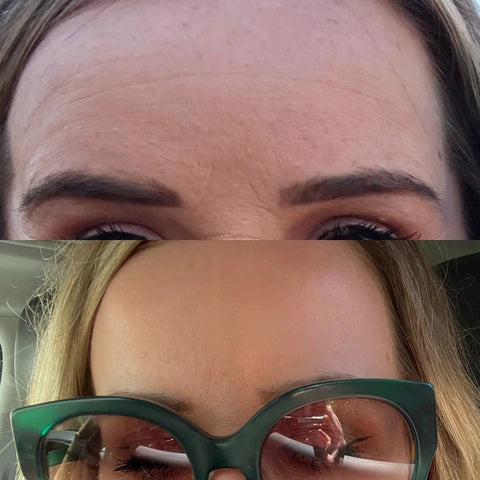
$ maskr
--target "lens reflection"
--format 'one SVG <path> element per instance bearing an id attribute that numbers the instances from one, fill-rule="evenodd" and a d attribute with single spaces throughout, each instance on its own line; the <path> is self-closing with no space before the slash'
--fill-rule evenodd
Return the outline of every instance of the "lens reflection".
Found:
<path id="1" fill-rule="evenodd" d="M 278 479 L 301 479 L 316 478 L 338 480 L 411 480 L 414 472 L 414 444 L 408 423 L 400 412 L 388 403 L 378 400 L 366 398 L 346 398 L 315 403 L 296 410 L 283 417 L 270 432 L 264 443 L 261 454 L 261 471 L 263 480 Z"/>
<path id="2" fill-rule="evenodd" d="M 180 444 L 167 430 L 139 419 L 119 416 L 86 416 L 68 420 L 49 432 L 45 448 L 50 480 L 162 480 L 166 479 L 185 480 L 193 480 L 193 474 L 189 460 Z"/>

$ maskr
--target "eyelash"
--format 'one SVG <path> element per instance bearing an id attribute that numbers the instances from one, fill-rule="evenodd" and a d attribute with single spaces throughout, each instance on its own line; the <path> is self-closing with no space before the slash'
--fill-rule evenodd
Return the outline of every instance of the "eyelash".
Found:
<path id="1" fill-rule="evenodd" d="M 342 219 L 338 219 L 333 227 L 321 233 L 315 233 L 310 238 L 314 240 L 335 240 L 350 239 L 373 240 L 408 240 L 417 236 L 417 232 L 411 235 L 405 236 L 400 235 L 399 230 L 382 226 L 373 222 L 359 221 L 346 224 L 342 223 Z M 148 240 L 146 236 L 123 229 L 120 224 L 110 224 L 90 229 L 87 233 L 74 238 L 78 240 Z"/>
<path id="2" fill-rule="evenodd" d="M 314 238 L 317 240 L 331 240 L 354 239 L 352 238 L 364 240 L 408 240 L 413 238 L 418 234 L 416 233 L 406 236 L 401 236 L 398 229 L 383 227 L 378 224 L 372 222 L 362 221 L 358 223 L 342 224 L 341 220 L 338 220 L 336 224 L 330 229 Z"/>
<path id="3" fill-rule="evenodd" d="M 152 474 L 161 474 L 161 478 L 168 478 L 179 472 L 180 468 L 169 465 L 153 464 L 147 461 L 142 460 L 134 456 L 118 464 L 111 470 L 118 472 L 138 472 L 143 471 L 150 478 L 154 478 Z M 350 456 L 361 458 L 360 452 L 355 445 L 371 438 L 372 437 L 360 437 L 353 440 L 341 448 L 341 457 Z M 315 459 L 305 455 L 289 451 L 288 453 L 293 461 L 297 461 L 304 466 L 318 470 L 320 468 L 315 464 Z"/>
<path id="4" fill-rule="evenodd" d="M 79 236 L 74 239 L 79 240 L 146 240 L 147 237 L 138 233 L 131 232 L 124 230 L 117 224 L 109 224 L 104 226 L 96 227 Z"/>
<path id="5" fill-rule="evenodd" d="M 134 456 L 126 461 L 120 463 L 111 470 L 118 472 L 144 472 L 149 479 L 156 478 L 152 475 L 161 474 L 162 479 L 171 477 L 172 476 L 180 471 L 184 471 L 186 470 L 174 466 L 157 464 L 142 460 Z"/>
<path id="6" fill-rule="evenodd" d="M 144 240 L 144 237 L 135 233 L 128 232 L 117 227 L 117 225 L 108 225 L 106 226 L 96 227 L 93 234 L 86 236 L 82 236 L 77 239 L 79 240 Z"/>

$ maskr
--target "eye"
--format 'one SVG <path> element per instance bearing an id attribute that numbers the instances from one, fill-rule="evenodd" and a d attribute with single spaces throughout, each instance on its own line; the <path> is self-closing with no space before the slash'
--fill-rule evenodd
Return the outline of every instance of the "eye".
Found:
<path id="1" fill-rule="evenodd" d="M 163 238 L 146 228 L 128 224 L 107 224 L 101 226 L 92 228 L 79 235 L 74 239 L 79 240 L 156 240 Z"/>
<path id="2" fill-rule="evenodd" d="M 319 240 L 407 240 L 417 236 L 417 232 L 406 236 L 400 233 L 399 230 L 382 225 L 377 223 L 354 218 L 341 218 L 333 220 L 314 232 L 310 239 Z"/>

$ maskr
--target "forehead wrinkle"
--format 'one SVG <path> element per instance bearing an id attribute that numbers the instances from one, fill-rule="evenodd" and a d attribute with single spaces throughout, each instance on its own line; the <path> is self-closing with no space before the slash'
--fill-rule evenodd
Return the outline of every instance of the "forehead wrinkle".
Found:
<path id="1" fill-rule="evenodd" d="M 30 115 L 22 116 L 25 132 L 28 126 L 35 122 L 37 116 L 46 110 L 48 118 L 49 116 L 49 106 L 51 111 L 51 103 L 56 101 L 63 96 L 65 97 L 69 94 L 74 94 L 79 90 L 75 88 L 69 91 L 68 88 L 77 81 L 79 84 L 86 83 L 89 87 L 97 82 L 94 73 L 98 70 L 110 64 L 117 64 L 119 60 L 114 58 L 103 61 L 98 61 L 93 65 L 82 70 L 70 72 L 63 72 L 58 79 L 55 75 L 50 78 L 50 85 L 43 89 L 43 95 L 30 112 Z M 116 90 L 110 86 L 108 89 L 102 88 L 99 93 L 86 95 L 70 102 L 67 101 L 60 104 L 60 106 L 67 106 L 72 103 L 90 98 L 95 98 L 95 95 L 107 94 Z M 119 90 L 130 87 L 140 86 L 143 83 L 133 80 L 116 88 Z M 15 100 L 12 105 L 12 113 L 9 117 L 9 123 L 14 122 L 16 115 Z M 84 74 L 91 72 L 90 77 Z"/>
<path id="2" fill-rule="evenodd" d="M 23 117 L 25 120 L 25 126 L 31 124 L 35 119 L 35 118 L 42 109 L 48 108 L 48 104 L 51 99 L 58 95 L 61 95 L 63 90 L 77 78 L 90 69 L 100 67 L 110 63 L 114 63 L 119 60 L 111 59 L 103 62 L 99 62 L 93 67 L 89 67 L 82 72 L 80 71 L 75 71 L 70 73 L 64 72 L 62 81 L 55 83 L 54 81 L 56 77 L 51 78 L 49 87 L 44 88 L 42 91 L 44 94 L 31 111 L 29 116 Z M 15 100 L 12 106 L 12 111 L 15 112 Z M 9 116 L 14 118 L 15 113 Z"/>
<path id="3" fill-rule="evenodd" d="M 285 113 L 289 113 L 292 114 L 288 118 L 288 128 L 291 132 L 294 125 L 293 130 L 300 130 L 305 128 L 301 123 L 299 118 L 298 122 L 292 115 L 301 115 L 304 120 L 304 115 L 308 113 L 306 104 L 305 107 L 302 102 L 296 102 L 295 109 L 284 105 L 276 106 L 275 102 L 267 104 L 261 111 L 259 105 L 255 103 L 253 98 L 248 104 L 253 107 L 248 111 L 248 115 L 242 117 L 242 115 L 236 115 L 234 119 L 231 114 L 231 108 L 226 112 L 223 113 L 227 115 L 228 120 L 241 121 L 243 126 L 251 125 L 251 120 L 255 113 L 256 120 L 260 119 L 260 122 L 257 121 L 259 127 L 262 127 L 262 123 L 265 123 L 265 120 L 262 122 L 262 116 L 270 122 L 268 123 L 273 125 L 271 119 L 272 115 L 278 121 L 285 119 Z M 112 90 L 106 91 L 102 89 L 98 94 L 92 94 L 81 98 L 81 100 L 74 100 L 63 102 L 60 106 L 55 109 L 57 115 L 62 107 L 75 105 L 76 102 L 83 100 L 89 100 L 100 97 L 107 96 Z M 148 116 L 148 112 L 143 112 L 144 104 L 141 102 L 134 102 L 128 110 L 128 114 L 131 119 L 135 112 L 135 107 L 137 107 L 138 115 L 137 120 L 141 120 L 143 115 L 146 113 L 146 117 L 145 122 L 152 123 L 152 119 Z M 393 120 L 396 125 L 397 137 L 398 137 L 398 128 L 404 129 L 407 127 L 407 123 L 402 115 L 397 115 Z M 163 115 L 164 119 L 161 119 L 161 108 L 158 118 L 165 122 L 166 126 L 177 124 L 177 128 L 181 130 L 181 124 L 178 122 L 170 121 L 166 114 Z M 272 146 L 272 136 L 268 128 L 262 128 L 261 132 L 270 142 L 270 146 Z M 389 99 L 382 99 L 377 96 L 373 97 L 368 95 L 363 96 L 378 103 L 382 101 L 389 102 Z M 84 114 L 91 118 L 99 115 L 93 109 Z M 337 82 L 327 82 L 309 81 L 310 84 L 316 84 L 323 83 L 328 85 L 328 87 Z M 361 95 L 364 92 L 359 92 L 355 89 L 349 89 L 348 87 L 344 87 L 344 91 L 353 91 L 353 93 Z M 125 104 L 118 102 L 116 108 L 120 107 L 120 109 L 125 108 Z M 385 110 L 379 107 L 377 114 L 382 115 L 384 114 Z M 225 129 L 224 122 L 220 122 L 223 126 L 224 131 L 227 133 L 231 133 L 231 129 Z M 139 95 L 140 97 L 149 98 L 142 90 Z M 49 116 L 46 121 L 50 123 L 52 119 L 55 120 L 55 116 Z M 135 129 L 136 122 L 130 122 L 130 127 Z M 58 131 L 58 126 L 54 124 L 51 128 L 55 131 Z M 183 129 L 181 133 L 175 140 L 180 140 L 183 136 Z M 219 101 L 215 103 L 221 107 L 225 104 Z M 179 100 L 176 104 L 185 104 L 185 101 Z M 172 133 L 168 131 L 168 136 L 171 141 L 172 138 Z M 137 84 L 131 84 L 131 88 L 137 88 Z M 355 141 L 355 135 L 353 135 L 350 142 Z M 403 151 L 403 155 L 410 155 L 407 151 Z M 190 120 L 196 117 L 190 117 L 189 121 L 193 124 L 194 122 Z M 199 113 L 206 114 L 200 108 Z M 107 124 L 109 130 L 111 130 L 111 125 Z M 249 135 L 255 133 L 250 130 L 249 131 Z M 71 109 L 68 109 L 67 114 L 71 113 Z M 200 120 L 198 120 L 196 124 L 200 125 Z M 209 102 L 209 105 L 213 105 L 213 102 Z M 369 116 L 371 116 L 373 112 L 369 112 Z M 373 134 L 372 139 L 377 138 Z M 201 123 L 205 124 L 203 118 Z M 241 101 L 245 104 L 245 99 Z M 147 108 L 152 108 L 149 104 Z M 96 132 L 101 134 L 101 130 Z M 319 112 L 315 113 L 318 117 Z M 143 131 L 143 128 L 137 127 Z M 337 83 L 336 87 L 340 88 Z M 244 94 L 241 98 L 245 98 Z M 83 121 L 81 117 L 79 121 Z M 408 132 L 409 136 L 412 132 Z M 47 138 L 51 138 L 49 134 Z M 44 126 L 43 121 L 41 126 Z M 157 123 L 156 127 L 160 126 Z M 276 123 L 274 128 L 277 128 Z M 340 128 L 337 132 L 340 133 Z M 244 106 L 242 103 L 240 107 Z M 339 119 L 335 121 L 338 123 Z M 185 128 L 186 124 L 182 126 Z M 329 122 L 333 121 L 332 118 Z M 79 128 L 83 128 L 80 125 Z M 103 115 L 104 110 L 102 110 Z"/>
<path id="4" fill-rule="evenodd" d="M 192 79 L 221 79 L 224 77 L 244 78 L 256 80 L 275 80 L 281 82 L 286 82 L 303 83 L 328 90 L 338 90 L 339 92 L 348 93 L 388 106 L 396 105 L 386 91 L 384 96 L 380 96 L 377 86 L 373 87 L 375 94 L 370 94 L 358 88 L 347 84 L 342 84 L 341 80 L 331 80 L 315 78 L 305 78 L 280 74 L 249 73 L 241 72 L 205 72 L 203 73 L 180 73 L 172 75 L 166 75 L 142 81 L 137 81 L 133 80 L 129 82 L 115 86 L 111 85 L 98 92 L 88 94 L 62 103 L 61 106 L 67 106 L 90 99 L 94 99 L 98 96 L 106 95 L 110 95 L 116 92 L 124 92 L 129 89 L 139 89 L 142 87 L 149 86 L 164 82 L 175 82 L 179 80 Z M 242 85 L 245 89 L 249 87 L 253 93 L 257 84 L 253 82 Z M 220 84 L 215 90 L 213 86 L 209 89 L 216 93 L 220 92 L 219 91 Z M 204 90 L 205 86 L 196 85 L 196 90 Z M 252 109 L 256 105 L 252 103 Z"/>
<path id="5" fill-rule="evenodd" d="M 140 89 L 139 95 L 149 99 L 150 97 L 147 92 L 143 92 L 140 87 L 167 80 L 177 80 L 187 78 L 218 78 L 222 76 L 217 74 L 180 74 L 173 76 L 166 76 L 142 82 L 133 81 L 117 87 L 109 86 L 108 89 L 103 88 L 83 96 L 64 101 L 55 107 L 56 112 L 63 107 L 73 106 L 86 100 L 93 100 L 99 97 L 107 97 L 117 90 L 123 93 L 128 89 Z M 258 79 L 269 79 L 284 80 L 299 82 L 304 82 L 313 86 L 324 86 L 328 89 L 334 89 L 360 96 L 373 101 L 387 105 L 392 104 L 392 101 L 386 96 L 382 98 L 378 95 L 370 95 L 355 88 L 350 87 L 346 85 L 340 85 L 340 82 L 336 81 L 308 79 L 295 77 L 289 77 L 282 75 L 277 76 L 273 75 L 247 74 L 229 73 L 223 76 L 248 77 Z M 28 122 L 31 127 L 34 120 L 35 114 L 42 111 L 37 108 L 32 114 Z M 269 105 L 268 114 L 276 109 Z M 51 97 L 45 98 L 43 104 L 44 109 L 48 107 L 44 104 Z M 297 105 L 298 110 L 304 111 L 301 104 Z M 255 109 L 255 105 L 252 99 L 252 113 Z M 71 93 L 70 96 L 78 95 L 76 91 Z M 250 89 L 254 92 L 254 84 Z M 182 99 L 177 102 L 183 104 Z M 141 108 L 141 103 L 136 104 Z M 197 86 L 197 90 L 203 88 Z M 220 106 L 223 102 L 217 102 Z M 129 110 L 130 116 L 133 110 Z M 379 109 L 381 113 L 385 110 Z M 260 114 L 257 118 L 261 118 Z"/>
<path id="6" fill-rule="evenodd" d="M 360 19 L 353 11 L 350 6 L 351 5 L 346 4 L 346 8 L 351 12 L 351 14 L 357 18 L 362 29 L 373 42 L 380 53 L 390 67 L 393 73 L 398 80 L 405 94 L 412 109 L 415 113 L 418 121 L 425 134 L 428 135 L 423 121 L 416 105 L 412 97 L 404 77 L 403 77 L 395 66 L 391 59 L 386 53 L 380 41 L 371 33 L 364 19 Z M 435 72 L 430 68 L 430 58 L 428 57 L 425 67 L 429 69 L 434 87 L 437 87 L 437 82 Z M 438 106 L 438 102 L 434 101 L 437 98 L 434 94 L 432 97 L 435 104 Z M 426 49 L 424 42 L 420 40 L 424 49 Z M 414 32 L 415 36 L 419 37 L 418 32 Z M 407 24 L 406 19 L 402 16 L 405 21 L 406 26 Z M 411 28 L 410 24 L 407 26 Z M 437 94 L 439 93 L 437 88 Z"/>
<path id="7" fill-rule="evenodd" d="M 166 79 L 177 81 L 181 79 L 194 78 L 212 78 L 216 77 L 221 78 L 222 75 L 230 75 L 234 77 L 250 78 L 259 80 L 263 78 L 280 79 L 292 81 L 309 83 L 313 85 L 324 85 L 331 89 L 336 89 L 340 92 L 342 88 L 339 84 L 339 80 L 331 81 L 324 79 L 307 78 L 303 77 L 278 73 L 276 74 L 264 75 L 253 72 L 207 73 L 196 74 L 177 74 L 165 75 L 141 82 L 131 81 L 129 86 L 117 87 L 110 85 L 109 89 L 104 89 L 103 92 L 105 94 L 136 87 L 146 86 L 150 83 L 155 83 Z M 362 82 L 356 80 L 356 84 L 367 87 L 372 87 L 372 92 L 376 87 L 375 94 L 371 95 L 365 92 L 358 91 L 357 87 L 350 87 L 346 85 L 343 91 L 347 93 L 349 89 L 351 93 L 360 95 L 364 98 L 373 100 L 378 103 L 384 101 L 386 105 L 392 102 L 392 98 L 386 91 L 382 91 L 383 83 L 378 86 L 370 85 L 368 81 Z M 76 72 L 73 78 L 74 81 L 82 78 L 82 72 Z M 117 59 L 109 59 L 102 63 L 106 64 L 115 64 Z M 100 66 L 102 61 L 86 70 L 92 69 L 101 70 Z M 61 105 L 74 105 L 75 100 L 68 100 Z M 97 98 L 92 95 L 88 95 L 82 100 Z M 385 98 L 382 97 L 377 93 L 381 91 Z M 397 122 L 397 115 L 392 119 Z M 91 77 L 94 70 L 89 71 Z M 77 93 L 73 91 L 73 96 Z M 99 92 L 99 96 L 103 93 Z M 88 81 L 88 78 L 83 80 Z"/>
<path id="8" fill-rule="evenodd" d="M 347 2 L 346 6 L 351 10 L 349 5 L 348 4 Z M 307 14 L 307 19 L 309 19 L 308 15 Z M 287 3 L 288 3 L 288 2 L 287 1 Z M 318 27 L 317 26 L 317 28 L 318 28 Z"/>
<path id="9" fill-rule="evenodd" d="M 387 91 L 382 92 L 383 96 L 379 96 L 380 90 L 377 85 L 371 86 L 366 83 L 362 85 L 372 88 L 372 95 L 347 83 L 343 84 L 340 79 L 331 80 L 324 78 L 295 76 L 279 73 L 262 73 L 235 71 L 222 72 L 216 71 L 214 72 L 202 72 L 198 73 L 180 72 L 173 74 L 163 75 L 140 81 L 135 79 L 116 85 L 110 85 L 106 88 L 102 88 L 97 92 L 75 98 L 70 101 L 63 102 L 60 106 L 67 106 L 88 99 L 92 99 L 99 95 L 106 95 L 132 88 L 139 88 L 159 83 L 189 79 L 220 79 L 224 77 L 244 78 L 258 80 L 264 79 L 308 84 L 316 86 L 324 87 L 328 90 L 336 90 L 357 95 L 385 105 L 396 105 Z M 56 95 L 64 94 L 64 96 L 77 93 L 77 89 L 69 92 L 68 88 L 75 80 L 87 83 L 96 77 L 84 75 L 90 70 L 95 70 L 108 64 L 114 64 L 118 61 L 114 59 L 88 68 L 83 71 L 73 73 L 53 90 L 47 93 L 31 112 L 29 125 L 34 118 L 37 111 Z M 248 85 L 254 91 L 256 86 L 254 82 Z"/>

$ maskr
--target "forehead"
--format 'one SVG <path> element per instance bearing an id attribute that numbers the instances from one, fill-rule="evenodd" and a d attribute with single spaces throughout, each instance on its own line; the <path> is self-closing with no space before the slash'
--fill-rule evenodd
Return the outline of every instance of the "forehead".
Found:
<path id="1" fill-rule="evenodd" d="M 306 380 L 338 372 L 361 377 L 393 377 L 396 373 L 394 346 L 389 310 L 382 288 L 360 253 L 341 241 L 334 244 L 306 242 L 195 242 L 195 248 L 190 242 L 169 243 L 143 251 L 126 262 L 108 288 L 97 313 L 92 342 L 92 371 L 96 390 L 101 393 L 128 390 L 149 392 L 162 391 L 186 400 L 200 408 L 234 398 L 255 408 L 259 407 L 255 392 L 288 382 Z M 211 398 L 213 384 L 218 393 Z"/>
<path id="2" fill-rule="evenodd" d="M 320 163 L 324 174 L 338 174 L 367 160 L 374 166 L 385 167 L 394 161 L 425 180 L 437 185 L 444 180 L 438 168 L 424 169 L 425 158 L 439 166 L 438 152 L 441 148 L 441 122 L 429 60 L 413 27 L 389 3 L 375 0 L 326 2 L 307 1 L 235 0 L 227 2 L 163 2 L 122 0 L 115 2 L 96 2 L 54 29 L 35 52 L 18 85 L 9 123 L 13 157 L 19 171 L 28 172 L 19 182 L 26 184 L 40 173 L 49 173 L 67 158 L 70 167 L 87 168 L 97 173 L 112 172 L 140 174 L 147 168 L 151 174 L 188 191 L 191 182 L 177 173 L 187 170 L 207 179 L 215 174 L 212 186 L 217 196 L 230 189 L 220 181 L 237 172 L 237 182 L 254 173 L 262 179 L 284 181 L 285 173 L 300 180 Z M 257 160 L 261 157 L 263 169 L 260 173 Z"/>

